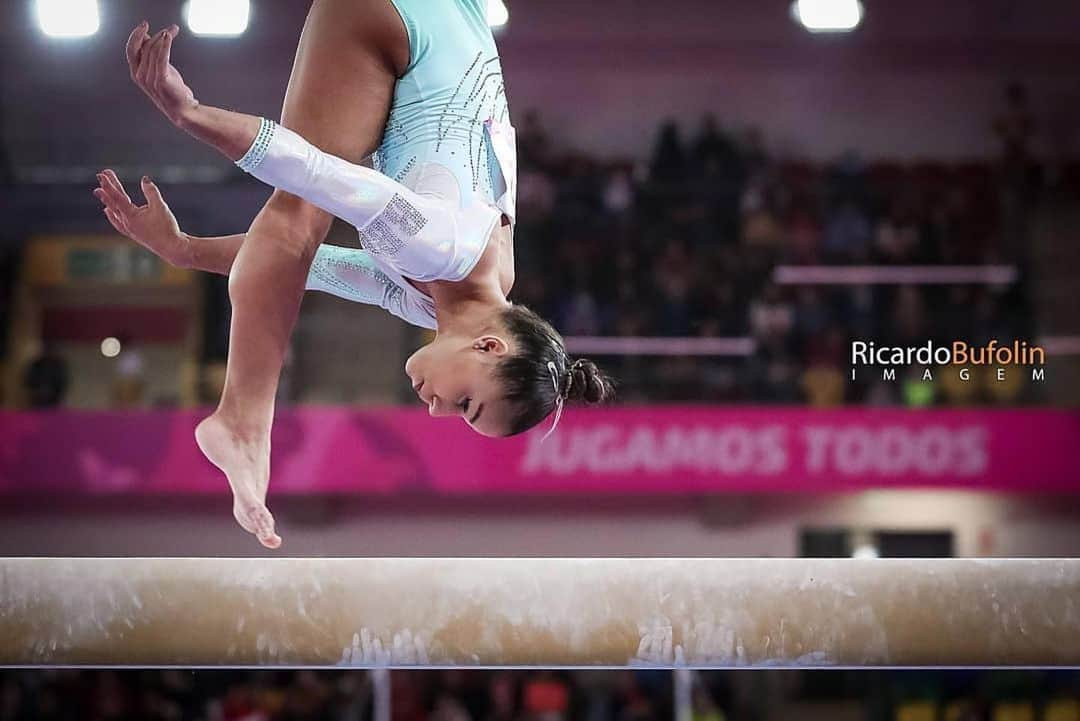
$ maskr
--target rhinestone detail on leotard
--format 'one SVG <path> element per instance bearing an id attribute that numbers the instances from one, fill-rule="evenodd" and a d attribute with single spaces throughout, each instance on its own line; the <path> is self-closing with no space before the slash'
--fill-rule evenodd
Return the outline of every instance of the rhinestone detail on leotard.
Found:
<path id="1" fill-rule="evenodd" d="M 273 121 L 262 117 L 259 131 L 249 149 L 242 158 L 236 161 L 236 165 L 243 171 L 250 173 L 261 164 L 268 151 L 276 130 L 277 124 Z"/>

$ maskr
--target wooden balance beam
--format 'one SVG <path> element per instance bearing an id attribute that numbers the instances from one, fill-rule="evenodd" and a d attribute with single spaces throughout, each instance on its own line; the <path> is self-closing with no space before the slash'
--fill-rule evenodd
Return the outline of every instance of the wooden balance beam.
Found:
<path id="1" fill-rule="evenodd" d="M 1047 666 L 1080 665 L 1080 560 L 736 559 L 537 559 L 359 558 L 355 559 L 77 558 L 0 558 L 0 666 L 133 666 L 326 667 L 341 666 L 628 667 L 809 667 Z"/>

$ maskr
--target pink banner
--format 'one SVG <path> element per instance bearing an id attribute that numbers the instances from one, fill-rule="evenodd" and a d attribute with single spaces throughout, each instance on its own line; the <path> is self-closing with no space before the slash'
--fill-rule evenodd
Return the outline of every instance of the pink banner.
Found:
<path id="1" fill-rule="evenodd" d="M 273 434 L 272 485 L 275 493 L 363 493 L 428 492 L 437 494 L 807 492 L 924 486 L 1027 491 L 1080 491 L 1080 412 L 1045 410 L 973 411 L 831 410 L 667 406 L 569 411 L 554 436 L 541 444 L 542 431 L 504 440 L 482 439 L 456 420 L 430 419 L 422 409 L 299 408 L 280 413 Z M 193 440 L 193 427 L 206 411 L 0 413 L 0 493 L 193 494 L 225 492 L 225 479 L 201 456 Z"/>

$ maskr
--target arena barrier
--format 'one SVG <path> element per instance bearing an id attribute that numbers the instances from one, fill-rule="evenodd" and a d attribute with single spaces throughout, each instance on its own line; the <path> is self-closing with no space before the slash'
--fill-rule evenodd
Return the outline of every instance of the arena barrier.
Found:
<path id="1" fill-rule="evenodd" d="M 544 441 L 544 429 L 497 441 L 481 437 L 462 423 L 435 423 L 424 408 L 298 407 L 278 411 L 272 438 L 272 499 L 291 494 L 387 495 L 404 493 L 450 495 L 596 494 L 831 493 L 888 488 L 931 488 L 1019 493 L 1077 493 L 1080 489 L 1080 469 L 1074 449 L 1080 448 L 1080 411 L 1060 409 L 953 410 L 771 408 L 700 406 L 624 406 L 596 409 L 569 408 L 554 435 Z M 0 413 L 0 496 L 48 496 L 49 502 L 86 495 L 105 496 L 206 494 L 228 498 L 226 479 L 201 455 L 192 435 L 208 409 L 132 412 Z"/>

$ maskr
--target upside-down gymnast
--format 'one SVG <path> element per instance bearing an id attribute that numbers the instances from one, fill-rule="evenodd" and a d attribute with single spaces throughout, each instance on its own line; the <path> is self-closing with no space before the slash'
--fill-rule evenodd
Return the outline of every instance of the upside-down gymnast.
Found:
<path id="1" fill-rule="evenodd" d="M 435 339 L 408 358 L 404 369 L 432 416 L 460 417 L 484 436 L 508 436 L 530 429 L 571 400 L 597 404 L 611 395 L 611 382 L 590 361 L 569 359 L 561 335 L 531 310 L 506 300 L 514 279 L 513 249 L 516 179 L 514 132 L 509 120 L 499 58 L 481 0 L 315 0 L 302 33 L 279 123 L 200 104 L 170 60 L 177 25 L 151 35 L 145 20 L 131 32 L 126 50 L 132 79 L 174 125 L 229 157 L 242 169 L 277 189 L 245 235 L 200 239 L 183 233 L 152 180 L 142 178 L 145 206 L 133 204 L 113 170 L 102 171 L 95 193 L 113 227 L 174 265 L 228 275 L 233 313 L 226 380 L 218 409 L 196 427 L 196 441 L 207 458 L 226 474 L 234 496 L 234 517 L 270 549 L 282 543 L 265 502 L 269 481 L 269 440 L 281 363 L 305 287 L 379 306 L 414 325 L 436 330 Z M 333 215 L 358 228 L 363 250 L 322 245 Z M 374 152 L 375 169 L 361 165 Z"/>

